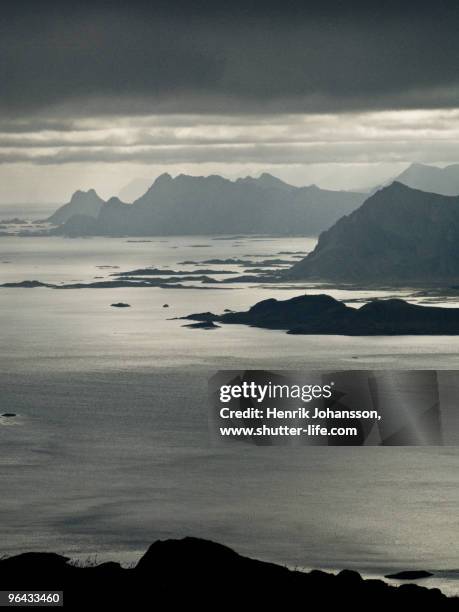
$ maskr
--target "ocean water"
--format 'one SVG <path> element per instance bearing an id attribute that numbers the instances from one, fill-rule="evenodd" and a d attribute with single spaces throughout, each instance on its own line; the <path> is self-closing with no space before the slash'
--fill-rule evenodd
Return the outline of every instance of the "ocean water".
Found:
<path id="1" fill-rule="evenodd" d="M 0 413 L 17 412 L 16 419 L 0 418 L 1 553 L 8 555 L 29 550 L 51 550 L 76 557 L 135 561 L 154 539 L 190 535 L 211 538 L 249 555 L 298 567 L 353 568 L 372 576 L 405 569 L 432 569 L 437 575 L 424 584 L 441 587 L 447 593 L 459 593 L 458 447 L 419 448 L 253 447 L 240 444 L 223 448 L 212 446 L 207 429 L 207 379 L 218 369 L 439 369 L 441 398 L 455 411 L 459 388 L 452 370 L 459 368 L 459 337 L 354 338 L 288 335 L 282 332 L 227 325 L 213 331 L 187 329 L 175 317 L 206 310 L 243 309 L 266 297 L 286 298 L 323 289 L 298 284 L 278 288 L 249 284 L 201 286 L 193 280 L 187 289 L 136 288 L 71 290 L 0 288 Z M 225 240 L 209 237 L 151 238 L 151 242 L 130 241 L 126 238 L 84 239 L 2 237 L 0 243 L 0 283 L 27 279 L 53 283 L 91 281 L 96 277 L 147 266 L 193 271 L 199 266 L 177 262 L 231 257 L 295 259 L 281 251 L 310 251 L 316 240 L 307 238 L 235 237 Z M 369 292 L 340 289 L 325 292 L 345 300 L 392 295 L 392 291 Z M 132 308 L 114 309 L 109 304 L 120 301 L 130 303 Z M 242 272 L 241 266 L 225 266 L 229 272 Z M 222 269 L 221 264 L 201 266 Z M 397 295 L 410 295 L 408 288 Z"/>

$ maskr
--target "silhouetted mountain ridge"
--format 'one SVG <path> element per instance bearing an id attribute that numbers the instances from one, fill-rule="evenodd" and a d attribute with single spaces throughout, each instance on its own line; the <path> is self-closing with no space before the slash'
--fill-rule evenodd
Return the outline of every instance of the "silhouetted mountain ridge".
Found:
<path id="1" fill-rule="evenodd" d="M 301 572 L 279 565 L 239 555 L 227 546 L 196 538 L 185 538 L 181 540 L 155 541 L 134 567 L 126 568 L 115 562 L 107 562 L 86 567 L 70 563 L 68 557 L 50 553 L 27 553 L 14 557 L 0 559 L 0 569 L 3 582 L 12 591 L 60 590 L 64 592 L 64 608 L 81 611 L 88 609 L 88 599 L 93 610 L 144 610 L 148 608 L 171 609 L 178 606 L 183 610 L 192 607 L 203 610 L 218 609 L 223 597 L 226 607 L 259 610 L 275 605 L 280 609 L 301 608 L 311 602 L 320 607 L 335 609 L 345 606 L 351 609 L 366 610 L 372 601 L 388 609 L 416 609 L 424 606 L 434 611 L 457 609 L 457 599 L 445 597 L 438 589 L 428 589 L 412 584 L 395 587 L 376 579 L 364 580 L 356 571 L 344 570 L 335 575 L 322 571 Z"/>
<path id="2" fill-rule="evenodd" d="M 359 193 L 322 190 L 315 186 L 297 188 L 266 173 L 256 179 L 249 177 L 232 181 L 217 175 L 198 177 L 181 174 L 174 178 L 166 173 L 159 176 L 145 194 L 130 205 L 113 198 L 101 206 L 97 219 L 84 222 L 70 218 L 55 232 L 66 235 L 87 235 L 132 235 L 136 236 L 155 235 L 236 234 L 316 235 L 343 215 L 349 213 L 362 203 L 365 196 Z M 74 211 L 80 215 L 82 211 Z"/>
<path id="3" fill-rule="evenodd" d="M 100 198 L 94 189 L 91 189 L 87 191 L 76 191 L 72 196 L 70 202 L 64 205 L 57 210 L 46 220 L 49 222 L 58 225 L 67 222 L 73 215 L 84 215 L 96 219 L 104 202 L 104 200 Z"/>
<path id="4" fill-rule="evenodd" d="M 395 179 L 400 182 L 412 188 L 435 193 L 454 196 L 459 194 L 459 164 L 450 165 L 443 168 L 417 163 L 413 163 Z"/>
<path id="5" fill-rule="evenodd" d="M 459 197 L 444 196 L 412 189 L 397 181 L 368 198 L 361 207 L 337 221 L 331 228 L 321 234 L 316 249 L 284 273 L 288 279 L 317 279 L 343 282 L 388 283 L 434 283 L 459 281 Z"/>

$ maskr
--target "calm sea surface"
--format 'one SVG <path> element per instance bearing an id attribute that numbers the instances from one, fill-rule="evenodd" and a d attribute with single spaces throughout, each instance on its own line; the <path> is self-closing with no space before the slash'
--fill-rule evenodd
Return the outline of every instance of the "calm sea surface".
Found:
<path id="1" fill-rule="evenodd" d="M 413 567 L 436 571 L 437 578 L 423 582 L 459 594 L 459 478 L 459 448 L 450 446 L 436 448 L 262 447 L 211 447 L 207 427 L 207 379 L 218 369 L 272 368 L 278 369 L 429 369 L 454 370 L 459 368 L 459 337 L 395 337 L 367 338 L 292 336 L 279 332 L 231 325 L 212 331 L 188 329 L 170 318 L 204 310 L 243 309 L 268 296 L 283 299 L 320 290 L 300 285 L 277 288 L 236 284 L 223 288 L 186 282 L 196 288 L 178 289 L 143 288 L 59 290 L 47 289 L 0 289 L 0 413 L 17 412 L 16 419 L 0 418 L 0 489 L 0 542 L 3 555 L 41 548 L 77 556 L 133 562 L 154 539 L 190 535 L 215 539 L 251 556 L 303 567 L 354 568 L 372 576 Z M 236 237 L 223 241 L 209 237 L 151 238 L 151 242 L 133 242 L 126 239 L 80 239 L 4 237 L 0 239 L 0 283 L 27 279 L 53 283 L 85 281 L 144 266 L 195 271 L 198 265 L 177 262 L 218 258 L 279 258 L 294 261 L 294 255 L 278 255 L 283 251 L 310 251 L 316 240 L 304 238 Z M 459 391 L 455 375 L 440 372 L 442 400 L 455 407 Z M 388 292 L 359 292 L 340 289 L 326 292 L 343 300 L 392 295 Z M 240 273 L 245 267 L 211 264 L 200 266 Z M 114 309 L 109 304 L 120 301 L 130 303 L 132 308 Z"/>

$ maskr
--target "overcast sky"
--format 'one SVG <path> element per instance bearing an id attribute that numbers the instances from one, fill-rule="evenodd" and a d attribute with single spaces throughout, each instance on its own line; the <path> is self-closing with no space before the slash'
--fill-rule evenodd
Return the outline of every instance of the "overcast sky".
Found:
<path id="1" fill-rule="evenodd" d="M 66 201 L 75 189 L 95 187 L 104 198 L 117 193 L 134 178 L 153 180 L 160 172 L 201 174 L 218 173 L 232 177 L 269 171 L 296 184 L 316 183 L 333 188 L 362 188 L 395 175 L 412 161 L 440 164 L 459 162 L 459 2 L 438 0 L 311 2 L 190 1 L 148 2 L 15 2 L 5 6 L 0 25 L 0 202 Z"/>

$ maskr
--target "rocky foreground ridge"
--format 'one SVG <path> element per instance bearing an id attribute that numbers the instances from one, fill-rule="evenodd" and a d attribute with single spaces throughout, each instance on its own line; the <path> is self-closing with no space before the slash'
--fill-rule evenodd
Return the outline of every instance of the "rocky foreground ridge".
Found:
<path id="1" fill-rule="evenodd" d="M 428 589 L 412 584 L 390 586 L 382 580 L 364 580 L 357 572 L 345 570 L 336 575 L 320 571 L 303 572 L 290 570 L 282 566 L 241 556 L 226 546 L 195 538 L 185 538 L 181 540 L 156 541 L 133 568 L 124 568 L 113 562 L 84 567 L 70 563 L 67 557 L 49 553 L 28 553 L 0 560 L 0 573 L 1 589 L 17 590 L 64 590 L 64 608 L 77 610 L 96 609 L 110 610 L 115 608 L 123 610 L 172 609 L 174 605 L 188 606 L 181 609 L 217 609 L 231 605 L 240 610 L 254 609 L 259 610 L 268 605 L 280 605 L 286 610 L 291 604 L 306 609 L 332 608 L 369 610 L 377 604 L 379 610 L 383 605 L 399 610 L 412 610 L 419 606 L 432 610 L 458 610 L 458 599 L 448 598 L 437 589 Z"/>

